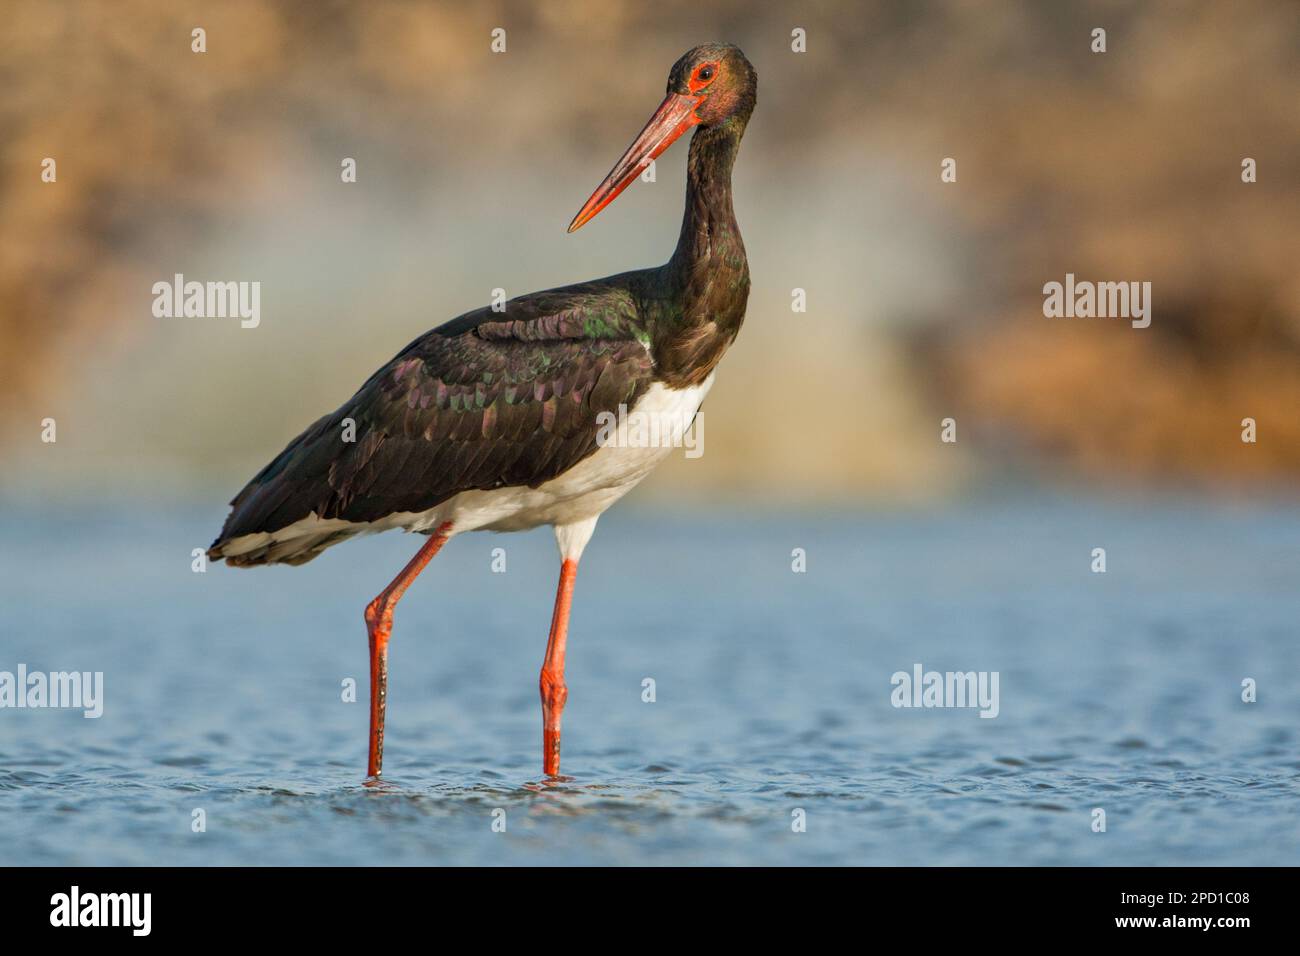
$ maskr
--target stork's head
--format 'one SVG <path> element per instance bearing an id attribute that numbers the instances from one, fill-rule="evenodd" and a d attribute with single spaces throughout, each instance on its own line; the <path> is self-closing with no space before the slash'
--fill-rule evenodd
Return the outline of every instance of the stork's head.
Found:
<path id="1" fill-rule="evenodd" d="M 757 74 L 740 49 L 732 44 L 712 43 L 695 47 L 680 58 L 670 71 L 666 97 L 638 136 L 572 221 L 568 229 L 570 234 L 593 218 L 685 132 L 695 126 L 718 127 L 731 124 L 743 131 L 756 103 Z"/>
<path id="2" fill-rule="evenodd" d="M 694 114 L 699 125 L 718 125 L 734 117 L 743 123 L 748 121 L 756 102 L 757 73 L 739 48 L 731 44 L 713 43 L 695 47 L 682 56 L 670 71 L 667 90 L 670 97 L 675 94 L 695 99 Z"/>

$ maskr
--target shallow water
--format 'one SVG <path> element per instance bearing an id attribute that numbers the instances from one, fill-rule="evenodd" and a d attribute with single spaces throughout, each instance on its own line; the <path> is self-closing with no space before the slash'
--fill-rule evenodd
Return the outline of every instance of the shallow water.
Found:
<path id="1" fill-rule="evenodd" d="M 207 544 L 223 516 L 219 509 L 41 510 L 0 502 L 0 669 L 104 671 L 105 711 L 98 720 L 67 710 L 0 709 L 0 862 L 7 864 L 629 863 L 634 864 L 1295 864 L 1300 861 L 1300 590 L 1300 510 L 1286 505 L 1068 503 L 1034 500 L 892 514 L 667 514 L 618 508 L 603 519 L 580 574 L 570 637 L 563 783 L 541 782 L 538 680 L 558 562 L 549 532 L 456 539 L 399 605 L 392 647 L 385 785 L 364 787 L 367 663 L 361 609 L 423 540 L 397 534 L 346 543 L 303 568 L 191 572 L 190 550 Z M 1000 713 L 892 707 L 890 676 L 919 662 L 927 669 L 998 671 Z M 1107 574 L 1090 573 L 1091 549 L 1107 548 Z M 791 572 L 792 548 L 807 549 L 807 573 Z M 1242 679 L 1258 681 L 1258 703 L 1241 702 Z M 357 703 L 341 700 L 346 677 L 358 680 Z M 491 571 L 495 547 L 506 548 L 506 573 Z M 1106 810 L 1106 833 L 1092 832 L 1094 807 Z M 642 702 L 643 679 L 655 680 L 656 701 Z M 194 810 L 205 811 L 206 832 L 191 832 Z M 791 831 L 795 810 L 805 811 L 807 832 Z"/>

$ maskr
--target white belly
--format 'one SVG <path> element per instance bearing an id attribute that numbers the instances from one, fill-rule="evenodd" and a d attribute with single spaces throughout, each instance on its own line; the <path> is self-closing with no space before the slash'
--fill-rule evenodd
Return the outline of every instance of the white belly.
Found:
<path id="1" fill-rule="evenodd" d="M 417 518 L 418 523 L 404 526 L 421 531 L 450 521 L 457 532 L 474 530 L 517 531 L 548 524 L 561 526 L 593 519 L 626 494 L 681 443 L 683 429 L 689 425 L 714 381 L 712 374 L 698 386 L 677 390 L 655 383 L 628 412 L 627 418 L 635 423 L 627 431 L 627 444 L 616 441 L 606 444 L 573 468 L 536 488 L 520 487 L 464 492 Z M 656 443 L 643 443 L 638 439 L 638 431 L 659 438 Z"/>

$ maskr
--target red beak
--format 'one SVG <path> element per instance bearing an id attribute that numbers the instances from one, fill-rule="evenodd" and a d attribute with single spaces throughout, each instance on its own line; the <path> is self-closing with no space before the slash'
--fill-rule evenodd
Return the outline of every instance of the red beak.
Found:
<path id="1" fill-rule="evenodd" d="M 687 130 L 702 121 L 693 111 L 704 97 L 669 93 L 641 132 L 574 218 L 567 230 L 571 234 L 594 217 L 613 200 L 660 155 Z"/>

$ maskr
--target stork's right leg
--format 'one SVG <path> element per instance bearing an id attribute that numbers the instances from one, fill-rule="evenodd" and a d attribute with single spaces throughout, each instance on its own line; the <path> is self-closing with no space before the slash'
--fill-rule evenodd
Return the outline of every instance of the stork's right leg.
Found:
<path id="1" fill-rule="evenodd" d="M 561 725 L 562 714 L 567 698 L 567 686 L 564 679 L 565 657 L 568 625 L 577 571 L 577 560 L 567 558 L 562 561 L 561 572 L 546 653 L 539 681 L 543 713 L 543 772 L 549 776 L 558 776 L 560 767 Z"/>
<path id="2" fill-rule="evenodd" d="M 381 772 L 382 766 L 387 687 L 387 647 L 391 632 L 394 608 L 408 587 L 451 536 L 452 528 L 451 523 L 445 523 L 438 528 L 394 580 L 366 607 L 365 616 L 369 637 L 370 657 L 370 722 L 368 776 L 377 777 Z"/>

